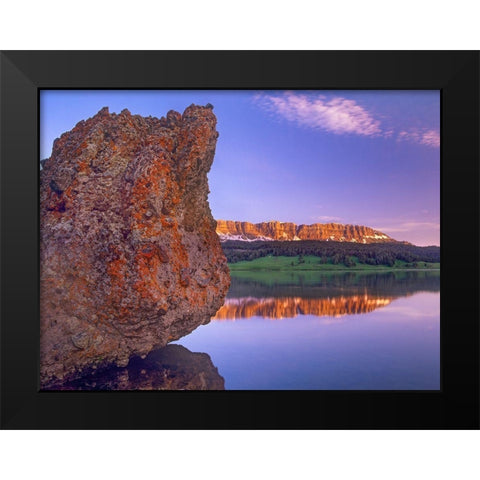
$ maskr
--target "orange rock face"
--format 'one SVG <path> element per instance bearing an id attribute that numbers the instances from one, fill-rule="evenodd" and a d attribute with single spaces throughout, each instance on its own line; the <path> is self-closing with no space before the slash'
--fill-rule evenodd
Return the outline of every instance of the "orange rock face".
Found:
<path id="1" fill-rule="evenodd" d="M 115 362 L 123 367 L 132 355 L 143 355 L 189 333 L 202 323 L 206 323 L 222 304 L 229 285 L 228 267 L 215 231 L 216 224 L 209 209 L 207 174 L 213 161 L 217 137 L 216 118 L 211 108 L 191 105 L 181 114 L 171 111 L 162 119 L 146 118 L 124 111 L 117 115 L 103 109 L 93 118 L 83 121 L 55 141 L 52 156 L 45 163 L 41 175 L 40 209 L 41 261 L 41 384 L 74 377 L 105 364 Z"/>
<path id="2" fill-rule="evenodd" d="M 336 224 L 338 223 L 303 225 L 297 225 L 294 223 L 273 221 L 254 224 L 247 222 L 217 220 L 217 232 L 222 240 L 236 239 L 241 240 L 283 240 L 287 241 L 298 240 L 311 240 L 348 242 L 369 243 L 376 243 L 395 242 L 395 240 L 381 232 L 365 226 Z"/>

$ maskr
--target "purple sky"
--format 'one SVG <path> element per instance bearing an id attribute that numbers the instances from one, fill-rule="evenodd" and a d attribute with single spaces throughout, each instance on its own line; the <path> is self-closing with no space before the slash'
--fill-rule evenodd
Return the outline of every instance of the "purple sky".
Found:
<path id="1" fill-rule="evenodd" d="M 440 152 L 439 148 L 440 96 L 438 91 L 183 91 L 61 91 L 50 90 L 41 92 L 41 159 L 51 155 L 52 141 L 81 120 L 92 116 L 105 105 L 118 114 L 125 107 L 135 114 L 163 117 L 170 108 L 181 112 L 192 103 L 203 105 L 211 103 L 217 116 L 219 136 L 215 159 L 209 176 L 211 209 L 215 218 L 256 222 L 275 220 L 309 224 L 333 222 L 366 225 L 376 228 L 400 240 L 406 240 L 419 245 L 439 245 L 440 201 Z"/>

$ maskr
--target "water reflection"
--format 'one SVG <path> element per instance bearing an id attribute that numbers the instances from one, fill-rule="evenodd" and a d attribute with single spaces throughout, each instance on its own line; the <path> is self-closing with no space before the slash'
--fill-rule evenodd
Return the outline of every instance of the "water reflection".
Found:
<path id="1" fill-rule="evenodd" d="M 301 272 L 239 272 L 233 275 L 231 286 L 224 305 L 209 324 L 200 327 L 189 335 L 181 339 L 181 343 L 192 350 L 208 352 L 224 378 L 226 389 L 237 390 L 302 390 L 306 389 L 335 390 L 439 390 L 440 383 L 440 276 L 438 271 L 366 272 L 333 273 Z"/>
<path id="2" fill-rule="evenodd" d="M 318 299 L 311 298 L 291 297 L 265 298 L 246 297 L 240 298 L 228 298 L 212 320 L 233 320 L 258 316 L 264 318 L 276 319 L 291 318 L 301 315 L 329 316 L 338 317 L 349 314 L 358 314 L 367 313 L 390 304 L 393 298 L 384 298 L 365 295 L 359 295 L 330 297 Z"/>
<path id="3" fill-rule="evenodd" d="M 259 298 L 266 297 L 276 297 L 299 296 L 303 298 L 325 298 L 346 295 L 365 295 L 392 298 L 410 295 L 419 292 L 438 292 L 440 284 L 440 271 L 402 271 L 380 272 L 308 272 L 258 271 L 260 272 L 232 272 L 231 283 L 227 298 L 238 298 L 252 296 Z"/>
<path id="4" fill-rule="evenodd" d="M 182 345 L 173 344 L 150 353 L 145 359 L 134 357 L 124 369 L 114 366 L 79 380 L 50 388 L 54 390 L 253 390 L 271 389 L 384 390 L 437 390 L 440 385 L 439 301 L 440 275 L 435 271 L 404 271 L 383 273 L 253 272 L 242 272 L 232 275 L 231 286 L 224 305 L 209 324 L 201 326 L 180 341 Z M 247 318 L 251 321 L 227 321 Z"/>
<path id="5" fill-rule="evenodd" d="M 175 344 L 151 352 L 145 359 L 133 357 L 125 368 L 113 366 L 77 380 L 51 387 L 50 390 L 224 390 L 224 380 L 212 362 L 209 355 L 205 353 L 193 353 L 181 345 Z"/>
<path id="6" fill-rule="evenodd" d="M 403 296 L 409 296 L 419 292 L 434 292 L 439 290 L 439 272 L 405 271 L 403 272 L 379 272 L 370 274 L 350 272 L 343 273 L 317 272 L 292 273 L 288 272 L 268 272 L 269 276 L 265 277 L 265 272 L 237 272 L 232 275 L 231 286 L 224 304 L 213 318 L 213 320 L 234 320 L 244 318 L 258 317 L 274 319 L 292 318 L 302 315 L 326 316 L 339 317 L 345 315 L 368 313 L 388 305 L 394 300 Z"/>

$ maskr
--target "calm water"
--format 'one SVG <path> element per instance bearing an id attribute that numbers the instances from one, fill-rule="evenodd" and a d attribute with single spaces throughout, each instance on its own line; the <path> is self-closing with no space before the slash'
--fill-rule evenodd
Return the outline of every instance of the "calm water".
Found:
<path id="1" fill-rule="evenodd" d="M 176 342 L 192 352 L 206 352 L 223 378 L 225 389 L 409 389 L 440 389 L 440 307 L 439 302 L 440 276 L 438 271 L 405 271 L 381 273 L 330 273 L 242 272 L 233 277 L 231 287 L 224 305 L 208 325 L 201 326 L 189 335 Z"/>
<path id="2" fill-rule="evenodd" d="M 77 380 L 57 386 L 51 389 L 112 390 L 201 390 L 318 389 L 341 390 L 392 389 L 437 390 L 440 386 L 439 292 L 440 272 L 404 271 L 380 273 L 332 273 L 242 272 L 234 275 L 226 301 L 209 324 L 199 327 L 189 335 L 163 348 L 152 352 L 144 359 L 134 356 L 126 367 L 113 366 Z"/>

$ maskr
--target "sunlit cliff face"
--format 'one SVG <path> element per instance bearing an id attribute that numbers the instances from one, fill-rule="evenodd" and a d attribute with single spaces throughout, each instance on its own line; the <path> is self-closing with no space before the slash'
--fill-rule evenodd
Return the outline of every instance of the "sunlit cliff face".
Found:
<path id="1" fill-rule="evenodd" d="M 274 221 L 258 223 L 254 224 L 247 222 L 224 220 L 217 220 L 217 224 L 216 231 L 222 241 L 229 240 L 283 240 L 287 241 L 296 240 L 314 240 L 365 243 L 387 243 L 396 241 L 380 231 L 365 226 L 353 225 L 346 225 L 334 223 L 322 224 L 318 223 L 310 225 L 296 225 L 295 223 Z"/>
<path id="2" fill-rule="evenodd" d="M 362 295 L 342 296 L 324 298 L 307 298 L 295 297 L 263 298 L 246 297 L 226 299 L 225 303 L 217 312 L 213 320 L 232 320 L 257 316 L 272 319 L 292 318 L 301 315 L 312 315 L 320 317 L 339 317 L 344 315 L 368 313 L 390 304 L 394 297 L 376 297 L 366 294 Z"/>

